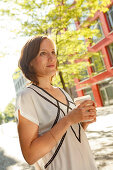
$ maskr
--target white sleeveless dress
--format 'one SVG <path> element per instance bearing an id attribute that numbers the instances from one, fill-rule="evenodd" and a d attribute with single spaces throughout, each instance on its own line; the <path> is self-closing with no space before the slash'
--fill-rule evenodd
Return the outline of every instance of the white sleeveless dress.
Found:
<path id="1" fill-rule="evenodd" d="M 75 124 L 71 126 L 70 126 L 67 131 L 62 137 L 58 144 L 48 153 L 38 161 L 37 161 L 39 165 L 41 170 L 97 170 L 95 163 L 87 138 L 83 129 L 80 124 Z M 68 114 L 68 112 L 75 108 L 75 103 L 74 105 L 73 101 L 67 92 L 60 88 L 60 89 L 65 96 L 67 100 L 67 105 L 59 101 L 43 89 L 37 86 L 32 84 L 24 89 L 19 98 L 18 107 L 22 116 L 31 121 L 39 126 L 39 136 L 43 135 L 45 133 L 51 129 L 58 121 L 66 115 Z"/>

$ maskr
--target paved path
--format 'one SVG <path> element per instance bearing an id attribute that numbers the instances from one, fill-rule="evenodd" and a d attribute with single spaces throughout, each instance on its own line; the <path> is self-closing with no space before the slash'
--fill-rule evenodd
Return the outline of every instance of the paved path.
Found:
<path id="1" fill-rule="evenodd" d="M 98 108 L 97 113 L 97 121 L 89 126 L 87 130 L 87 136 L 89 140 L 90 145 L 92 149 L 93 153 L 95 157 L 96 162 L 98 169 L 99 170 L 113 170 L 113 106 L 108 107 Z"/>
<path id="2" fill-rule="evenodd" d="M 98 108 L 97 111 L 98 114 L 96 123 L 94 123 L 90 125 L 89 126 L 86 133 L 89 140 L 90 145 L 92 150 L 95 157 L 96 162 L 98 169 L 99 170 L 113 170 L 113 106 L 108 107 Z M 30 170 L 34 170 L 34 168 L 33 166 L 29 166 L 24 160 L 23 156 L 22 156 L 19 144 L 16 125 L 15 123 L 8 123 L 6 124 L 0 125 L 0 170 L 25 170 L 29 169 Z"/>
<path id="3" fill-rule="evenodd" d="M 17 132 L 17 127 L 16 123 L 6 123 L 8 124 L 4 124 L 0 126 L 0 170 L 34 170 L 34 168 L 33 166 L 29 166 L 24 160 L 23 156 L 22 156 L 20 148 L 19 143 Z"/>

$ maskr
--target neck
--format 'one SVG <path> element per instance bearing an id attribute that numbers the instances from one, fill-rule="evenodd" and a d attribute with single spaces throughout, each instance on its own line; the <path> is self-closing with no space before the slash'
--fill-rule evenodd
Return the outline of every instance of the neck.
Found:
<path id="1" fill-rule="evenodd" d="M 38 86 L 44 89 L 48 89 L 51 90 L 52 88 L 51 82 L 51 78 L 49 77 L 44 77 L 46 78 L 42 77 L 44 78 L 41 77 L 39 78 L 38 79 L 39 85 Z"/>

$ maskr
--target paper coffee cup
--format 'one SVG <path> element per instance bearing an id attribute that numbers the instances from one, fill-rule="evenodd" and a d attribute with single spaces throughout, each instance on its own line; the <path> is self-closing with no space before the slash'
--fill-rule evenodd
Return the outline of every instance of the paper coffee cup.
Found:
<path id="1" fill-rule="evenodd" d="M 91 96 L 89 95 L 85 95 L 87 96 L 83 96 L 75 98 L 74 97 L 74 101 L 77 107 L 79 105 L 84 101 L 87 100 L 91 100 Z"/>
<path id="2" fill-rule="evenodd" d="M 83 96 L 75 98 L 74 97 L 74 101 L 77 107 L 78 106 L 84 101 L 87 100 L 91 100 L 91 96 L 89 95 L 85 95 L 87 96 Z M 89 119 L 91 120 L 85 120 L 84 122 L 92 121 L 94 119 Z"/>

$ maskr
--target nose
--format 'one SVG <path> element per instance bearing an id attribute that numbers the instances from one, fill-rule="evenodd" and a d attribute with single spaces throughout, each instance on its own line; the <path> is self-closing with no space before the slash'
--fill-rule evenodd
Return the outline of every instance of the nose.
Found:
<path id="1" fill-rule="evenodd" d="M 50 61 L 51 60 L 52 62 L 52 60 L 56 60 L 56 56 L 54 54 L 48 53 L 48 57 Z"/>

